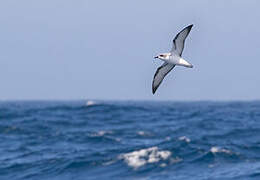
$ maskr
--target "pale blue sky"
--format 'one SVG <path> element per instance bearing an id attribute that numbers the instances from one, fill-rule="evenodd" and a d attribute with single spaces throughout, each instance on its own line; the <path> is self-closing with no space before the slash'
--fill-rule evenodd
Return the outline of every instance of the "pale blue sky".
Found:
<path id="1" fill-rule="evenodd" d="M 259 12 L 260 2 L 256 0 L 223 0 L 213 1 L 207 0 L 153 1 L 91 0 L 46 0 L 42 1 L 28 0 L 6 0 L 0 2 L 0 99 L 109 99 L 120 100 L 124 99 L 157 100 L 245 100 L 260 99 L 260 10 Z M 153 75 L 162 62 L 152 59 L 156 54 L 170 51 L 173 37 L 188 24 L 195 24 L 186 42 L 183 57 L 194 65 L 193 69 L 178 67 L 169 73 L 157 91 L 155 95 L 152 95 L 151 86 Z"/>

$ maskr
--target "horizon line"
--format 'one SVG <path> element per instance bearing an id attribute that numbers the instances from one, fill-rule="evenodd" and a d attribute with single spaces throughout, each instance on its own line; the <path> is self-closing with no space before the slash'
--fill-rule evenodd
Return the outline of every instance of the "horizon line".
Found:
<path id="1" fill-rule="evenodd" d="M 189 100 L 185 99 L 110 99 L 92 98 L 81 98 L 75 99 L 77 98 L 69 99 L 58 99 L 60 98 L 54 99 L 31 99 L 27 98 L 29 99 L 0 99 L 0 102 L 8 102 L 27 101 L 54 101 L 58 102 L 58 101 L 62 102 L 75 101 L 113 101 L 128 101 L 145 102 L 143 101 L 152 102 L 192 102 L 253 102 L 260 101 L 260 99 L 193 99 Z"/>

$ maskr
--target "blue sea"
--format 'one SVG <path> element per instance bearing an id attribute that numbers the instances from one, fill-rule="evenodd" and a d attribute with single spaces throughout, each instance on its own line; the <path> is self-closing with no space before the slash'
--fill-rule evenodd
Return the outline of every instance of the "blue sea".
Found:
<path id="1" fill-rule="evenodd" d="M 100 180 L 115 179 L 138 180 L 167 180 L 171 179 L 178 180 L 217 180 L 228 179 L 233 180 L 260 179 L 260 102 L 197 102 L 115 101 L 87 101 L 0 101 L 0 180 Z"/>

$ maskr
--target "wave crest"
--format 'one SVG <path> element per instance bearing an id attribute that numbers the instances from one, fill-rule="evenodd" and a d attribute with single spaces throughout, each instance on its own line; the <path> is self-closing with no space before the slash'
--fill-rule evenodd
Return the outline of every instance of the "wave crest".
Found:
<path id="1" fill-rule="evenodd" d="M 152 148 L 143 149 L 136 151 L 131 152 L 120 155 L 119 158 L 122 159 L 126 162 L 128 166 L 130 166 L 134 168 L 138 168 L 148 163 L 154 163 L 159 162 L 159 161 L 168 159 L 171 155 L 171 153 L 172 152 L 168 151 L 159 150 L 158 147 L 150 147 Z"/>

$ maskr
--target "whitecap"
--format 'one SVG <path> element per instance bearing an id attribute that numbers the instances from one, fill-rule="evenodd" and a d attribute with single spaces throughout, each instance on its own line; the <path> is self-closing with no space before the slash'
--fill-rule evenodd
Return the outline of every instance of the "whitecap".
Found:
<path id="1" fill-rule="evenodd" d="M 92 106 L 96 104 L 96 103 L 97 102 L 93 101 L 90 100 L 86 102 L 86 106 Z"/>
<path id="2" fill-rule="evenodd" d="M 165 163 L 163 163 L 159 165 L 161 166 L 159 167 L 164 167 L 168 164 Z"/>
<path id="3" fill-rule="evenodd" d="M 214 154 L 217 153 L 224 153 L 231 154 L 231 151 L 223 148 L 218 147 L 214 146 L 216 147 L 211 147 L 210 152 Z"/>
<path id="4" fill-rule="evenodd" d="M 97 135 L 99 136 L 103 136 L 108 132 L 104 131 L 98 131 Z"/>
<path id="5" fill-rule="evenodd" d="M 99 131 L 95 133 L 94 133 L 90 136 L 96 137 L 100 137 L 108 134 L 112 134 L 114 132 L 110 131 L 106 131 L 100 130 L 102 131 Z"/>
<path id="6" fill-rule="evenodd" d="M 189 143 L 191 141 L 188 137 L 184 136 L 182 136 L 178 138 L 180 139 L 178 140 L 185 141 L 187 143 Z"/>
<path id="7" fill-rule="evenodd" d="M 127 164 L 127 165 L 132 167 L 134 168 L 138 168 L 148 163 L 154 163 L 159 162 L 159 161 L 168 159 L 171 155 L 171 153 L 172 152 L 168 151 L 159 150 L 158 147 L 150 147 L 152 148 L 143 149 L 136 151 L 131 152 L 120 155 L 119 158 L 124 160 Z"/>
<path id="8" fill-rule="evenodd" d="M 137 134 L 141 136 L 144 136 L 146 133 L 143 131 L 138 131 Z"/>

